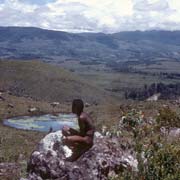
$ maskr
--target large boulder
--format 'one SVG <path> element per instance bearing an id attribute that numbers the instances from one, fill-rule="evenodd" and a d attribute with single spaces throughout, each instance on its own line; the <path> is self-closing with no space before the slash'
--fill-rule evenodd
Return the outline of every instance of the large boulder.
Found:
<path id="1" fill-rule="evenodd" d="M 36 150 L 32 154 L 28 163 L 28 178 L 25 180 L 42 180 L 46 179 L 67 180 L 105 180 L 117 174 L 125 168 L 129 168 L 131 170 L 137 170 L 137 161 L 131 154 L 126 151 L 122 150 L 118 138 L 110 138 L 101 136 L 101 134 L 97 133 L 94 139 L 94 144 L 92 148 L 81 156 L 77 161 L 71 162 L 65 161 L 65 158 L 71 155 L 71 150 L 67 146 L 63 146 L 61 141 L 62 135 L 62 131 L 58 131 L 53 133 L 48 134 L 45 138 L 41 140 Z"/>

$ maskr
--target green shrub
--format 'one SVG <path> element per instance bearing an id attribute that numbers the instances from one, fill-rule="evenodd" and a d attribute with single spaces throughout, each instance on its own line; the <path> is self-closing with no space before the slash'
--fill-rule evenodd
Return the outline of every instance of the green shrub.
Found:
<path id="1" fill-rule="evenodd" d="M 119 176 L 114 179 L 121 180 L 179 180 L 180 178 L 180 140 L 178 139 L 174 139 L 173 141 L 169 141 L 165 138 L 167 137 L 162 136 L 156 131 L 156 127 L 152 125 L 145 125 L 143 126 L 138 126 L 138 128 L 135 128 L 133 139 L 134 143 L 134 149 L 136 152 L 136 157 L 138 161 L 138 172 L 133 172 L 128 169 L 127 171 L 126 169 L 122 172 L 120 172 Z"/>
<path id="2" fill-rule="evenodd" d="M 159 126 L 159 127 L 163 127 L 162 126 L 169 128 L 167 127 L 180 127 L 180 119 L 178 115 L 168 107 L 164 108 L 163 108 L 159 110 L 159 115 L 157 117 L 157 119 L 156 119 Z"/>
<path id="3" fill-rule="evenodd" d="M 132 129 L 136 127 L 142 123 L 143 121 L 143 113 L 140 111 L 135 110 L 137 109 L 132 109 L 132 110 L 126 113 L 125 115 L 122 124 L 123 122 L 123 127 L 125 128 Z"/>
<path id="4" fill-rule="evenodd" d="M 145 166 L 144 171 L 144 175 L 146 180 L 179 180 L 180 178 L 180 147 L 179 145 L 175 143 L 171 144 L 165 143 L 162 144 L 155 142 L 151 148 L 147 149 L 146 153 L 147 163 Z"/>

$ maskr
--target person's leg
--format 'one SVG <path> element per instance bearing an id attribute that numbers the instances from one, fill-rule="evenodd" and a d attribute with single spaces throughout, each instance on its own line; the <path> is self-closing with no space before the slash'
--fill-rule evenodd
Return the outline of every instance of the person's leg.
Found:
<path id="1" fill-rule="evenodd" d="M 82 155 L 92 147 L 92 145 L 80 144 L 74 147 L 72 156 L 68 158 L 66 158 L 66 161 L 70 161 L 71 162 L 75 161 Z"/>
<path id="2" fill-rule="evenodd" d="M 67 146 L 71 149 L 78 145 L 80 143 L 68 142 L 66 140 L 66 138 L 63 138 L 66 137 L 76 135 L 78 135 L 80 133 L 72 128 L 71 128 L 67 131 L 66 131 L 62 129 L 62 132 L 63 136 L 64 136 L 62 139 L 62 144 Z"/>

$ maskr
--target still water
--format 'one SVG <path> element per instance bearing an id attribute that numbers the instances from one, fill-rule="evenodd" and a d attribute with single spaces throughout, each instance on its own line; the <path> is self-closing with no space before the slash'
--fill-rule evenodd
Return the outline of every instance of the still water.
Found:
<path id="1" fill-rule="evenodd" d="M 19 129 L 27 130 L 31 130 L 47 132 L 51 129 L 52 131 L 56 131 L 62 129 L 62 127 L 66 125 L 73 128 L 78 129 L 78 123 L 76 115 L 72 114 L 59 114 L 55 115 L 47 114 L 46 115 L 36 116 L 24 116 L 7 119 L 3 121 L 4 125 L 12 127 Z"/>

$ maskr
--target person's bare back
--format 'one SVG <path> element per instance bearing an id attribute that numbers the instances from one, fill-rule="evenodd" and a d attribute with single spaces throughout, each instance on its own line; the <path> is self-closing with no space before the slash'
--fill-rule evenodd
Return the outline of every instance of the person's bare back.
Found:
<path id="1" fill-rule="evenodd" d="M 80 130 L 79 132 L 73 129 L 66 126 L 63 128 L 62 132 L 65 137 L 64 143 L 72 149 L 73 153 L 71 157 L 67 158 L 67 160 L 72 161 L 74 161 L 78 159 L 79 157 L 93 146 L 93 141 L 95 129 L 92 123 L 92 119 L 91 118 L 87 113 L 83 112 L 84 105 L 82 100 L 78 99 L 77 99 L 73 101 L 72 106 L 72 112 L 76 114 L 78 118 L 78 121 Z"/>
<path id="2" fill-rule="evenodd" d="M 82 112 L 79 119 L 78 119 L 80 130 L 80 135 L 87 138 L 89 142 L 86 143 L 91 143 L 93 144 L 94 131 L 95 129 L 92 123 L 92 120 L 90 116 L 86 113 Z"/>

